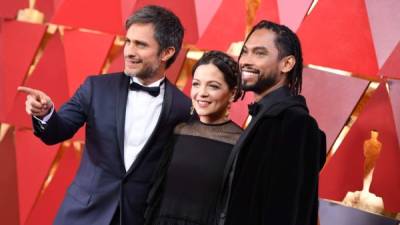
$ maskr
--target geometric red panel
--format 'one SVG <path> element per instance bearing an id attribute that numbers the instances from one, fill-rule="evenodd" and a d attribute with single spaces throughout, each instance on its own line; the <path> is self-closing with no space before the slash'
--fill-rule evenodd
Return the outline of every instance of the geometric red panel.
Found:
<path id="1" fill-rule="evenodd" d="M 389 96 L 391 103 L 391 104 L 393 111 L 394 120 L 396 128 L 398 140 L 399 144 L 400 142 L 400 80 L 389 80 L 387 81 L 389 88 Z"/>
<path id="2" fill-rule="evenodd" d="M 187 76 L 187 80 L 182 90 L 183 93 L 190 98 L 192 96 L 190 95 L 192 83 L 192 78 L 193 78 L 191 74 Z"/>
<path id="3" fill-rule="evenodd" d="M 186 54 L 188 49 L 181 49 L 174 63 L 167 69 L 165 73 L 169 81 L 175 84 L 177 80 L 181 70 L 183 64 L 186 58 Z"/>
<path id="4" fill-rule="evenodd" d="M 2 99 L 0 110 L 0 121 L 4 121 L 7 114 L 10 111 L 17 93 L 17 87 L 21 85 L 37 51 L 46 28 L 45 26 L 13 21 L 7 21 L 2 23 L 0 33 L 0 47 L 1 51 L 0 58 L 0 99 Z"/>
<path id="5" fill-rule="evenodd" d="M 230 116 L 229 116 L 233 122 L 234 121 L 237 124 L 242 127 L 245 123 L 247 118 L 248 118 L 248 104 L 254 102 L 254 94 L 251 92 L 247 92 L 243 100 L 239 100 L 236 102 L 232 104 L 230 111 Z"/>
<path id="6" fill-rule="evenodd" d="M 381 153 L 377 160 L 370 191 L 383 198 L 385 209 L 394 212 L 400 211 L 400 194 L 399 190 L 400 184 L 400 151 L 395 129 L 392 110 L 384 82 L 382 83 L 367 103 L 339 148 L 327 164 L 323 170 L 320 177 L 320 197 L 329 199 L 342 200 L 348 191 L 356 191 L 362 189 L 364 156 L 363 155 L 363 145 L 364 141 L 370 139 L 370 130 L 376 130 L 380 133 L 378 139 L 382 144 Z"/>
<path id="7" fill-rule="evenodd" d="M 14 133 L 14 128 L 10 127 L 2 140 L 0 140 L 0 169 L 1 173 L 0 180 L 0 216 L 2 224 L 13 225 L 19 225 L 19 217 L 18 194 L 17 178 L 16 163 L 16 159 Z"/>
<path id="8" fill-rule="evenodd" d="M 262 0 L 257 10 L 256 16 L 254 21 L 253 22 L 254 25 L 259 22 L 259 21 L 264 19 L 267 20 L 277 23 L 279 23 L 280 19 L 279 18 L 279 13 L 277 0 L 264 0 L 263 2 Z"/>
<path id="9" fill-rule="evenodd" d="M 15 18 L 19 9 L 28 8 L 29 4 L 28 4 L 29 2 L 25 0 L 11 0 L 13 1 L 7 0 L 0 0 L 0 17 L 9 18 Z"/>
<path id="10" fill-rule="evenodd" d="M 122 48 L 119 52 L 111 62 L 111 63 L 107 71 L 107 73 L 113 73 L 120 72 L 124 70 L 124 58 L 123 51 Z"/>
<path id="11" fill-rule="evenodd" d="M 133 10 L 134 6 L 135 5 L 137 0 L 121 0 L 121 12 L 122 20 L 125 24 L 125 22 L 130 15 Z"/>
<path id="12" fill-rule="evenodd" d="M 123 23 L 121 13 L 121 2 L 113 0 L 104 0 L 100 1 L 92 0 L 63 0 L 61 4 L 51 20 L 52 23 L 65 25 L 77 28 L 84 28 L 101 31 L 113 34 L 124 34 Z"/>
<path id="13" fill-rule="evenodd" d="M 396 78 L 400 79 L 400 41 L 399 41 L 396 46 L 394 50 L 388 58 L 383 66 L 379 72 L 379 74 L 385 77 L 392 78 Z"/>
<path id="14" fill-rule="evenodd" d="M 209 23 L 212 21 L 213 17 L 222 3 L 222 0 L 195 0 L 196 12 L 197 19 L 198 31 L 199 37 L 201 37 Z"/>
<path id="15" fill-rule="evenodd" d="M 68 75 L 69 96 L 72 96 L 87 76 L 92 75 L 99 74 L 106 60 L 107 55 L 114 41 L 114 36 L 109 34 L 102 34 L 83 32 L 76 30 L 66 30 L 63 38 L 64 42 L 65 55 Z"/>
<path id="16" fill-rule="evenodd" d="M 46 46 L 42 57 L 31 76 L 27 80 L 23 85 L 26 86 L 43 91 L 51 98 L 56 108 L 60 107 L 64 102 L 68 100 L 68 88 L 66 71 L 64 50 L 59 33 L 55 33 L 50 39 Z M 25 109 L 25 105 L 26 93 L 19 93 L 16 98 L 12 112 L 9 113 L 7 121 L 12 124 L 19 127 L 32 127 L 31 117 L 26 114 Z"/>
<path id="17" fill-rule="evenodd" d="M 55 218 L 57 212 L 64 198 L 67 189 L 74 177 L 78 168 L 80 160 L 79 154 L 71 147 L 66 147 L 62 146 L 60 151 L 63 151 L 62 157 L 58 163 L 57 169 L 51 181 L 47 187 L 44 192 L 38 199 L 24 225 L 51 225 Z"/>
<path id="18" fill-rule="evenodd" d="M 387 0 L 383 1 L 371 0 L 365 0 L 366 5 L 368 12 L 369 20 L 373 37 L 374 44 L 376 51 L 377 58 L 380 68 L 386 60 L 400 39 L 400 31 L 399 27 L 400 17 L 400 0 Z"/>
<path id="19" fill-rule="evenodd" d="M 313 1 L 311 0 L 298 0 L 294 1 L 290 0 L 279 0 L 281 1 L 277 1 L 278 5 L 279 13 L 280 23 L 285 25 L 289 27 L 291 30 L 296 31 L 300 25 L 306 15 L 307 12 Z"/>
<path id="20" fill-rule="evenodd" d="M 301 41 L 304 57 L 305 64 L 311 64 L 324 66 L 352 72 L 358 74 L 373 76 L 377 76 L 378 66 L 367 14 L 364 0 L 355 0 L 351 1 L 345 0 L 319 0 L 311 14 L 304 19 L 297 32 Z"/>
<path id="21" fill-rule="evenodd" d="M 15 132 L 16 146 L 17 169 L 18 179 L 19 202 L 20 210 L 20 220 L 21 224 L 24 224 L 36 200 L 49 171 L 50 166 L 53 161 L 59 147 L 59 145 L 47 146 L 41 142 L 38 138 L 34 136 L 32 130 L 24 130 Z"/>
<path id="22" fill-rule="evenodd" d="M 342 129 L 367 86 L 369 81 L 352 77 L 337 75 L 322 71 L 309 68 L 304 68 L 303 73 L 303 86 L 302 93 L 306 98 L 310 112 L 316 119 L 320 128 L 325 132 L 327 140 L 327 149 L 329 150 Z"/>
<path id="23" fill-rule="evenodd" d="M 183 1 L 179 0 L 171 0 L 167 1 L 163 0 L 137 0 L 134 9 L 135 10 L 139 9 L 147 5 L 158 5 L 166 8 L 170 10 L 176 14 L 179 18 L 182 24 L 185 29 L 184 42 L 185 43 L 195 44 L 199 38 L 198 33 L 196 13 L 195 5 L 194 0 L 187 0 Z"/>
<path id="24" fill-rule="evenodd" d="M 240 0 L 224 0 L 210 23 L 207 27 L 203 34 L 198 41 L 196 46 L 204 50 L 219 50 L 223 51 L 227 51 L 232 42 L 236 42 L 243 41 L 245 37 L 246 21 L 246 1 Z"/>
<path id="25" fill-rule="evenodd" d="M 396 129 L 392 110 L 400 110 L 391 107 L 390 101 L 385 86 L 385 90 L 380 100 L 383 100 L 378 103 L 382 108 L 384 107 L 385 114 L 374 114 L 374 119 L 378 115 L 384 115 L 387 113 L 391 113 L 385 118 L 381 118 L 380 125 L 381 125 L 377 130 L 381 132 L 382 151 L 379 159 L 378 159 L 374 173 L 374 177 L 371 186 L 371 190 L 383 197 L 385 208 L 390 211 L 395 212 L 400 212 L 400 145 L 396 133 Z"/>

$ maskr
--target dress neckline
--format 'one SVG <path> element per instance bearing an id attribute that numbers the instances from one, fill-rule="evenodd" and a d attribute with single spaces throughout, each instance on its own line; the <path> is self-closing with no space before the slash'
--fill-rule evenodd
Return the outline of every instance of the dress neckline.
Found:
<path id="1" fill-rule="evenodd" d="M 219 123 L 212 123 L 214 124 L 209 123 L 205 123 L 199 120 L 196 121 L 203 125 L 208 126 L 221 126 L 227 124 L 231 122 L 231 120 L 229 120 Z"/>

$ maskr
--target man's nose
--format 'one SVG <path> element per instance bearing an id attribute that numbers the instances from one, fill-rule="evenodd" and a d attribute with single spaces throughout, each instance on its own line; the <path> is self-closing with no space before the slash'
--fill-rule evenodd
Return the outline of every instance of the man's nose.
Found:
<path id="1" fill-rule="evenodd" d="M 243 56 L 242 55 L 239 59 L 239 63 L 240 67 L 241 68 L 245 66 L 248 66 L 253 64 L 252 61 L 251 57 L 250 57 L 247 55 Z"/>
<path id="2" fill-rule="evenodd" d="M 126 57 L 133 58 L 137 55 L 136 48 L 132 45 L 125 45 L 124 48 L 124 53 Z"/>

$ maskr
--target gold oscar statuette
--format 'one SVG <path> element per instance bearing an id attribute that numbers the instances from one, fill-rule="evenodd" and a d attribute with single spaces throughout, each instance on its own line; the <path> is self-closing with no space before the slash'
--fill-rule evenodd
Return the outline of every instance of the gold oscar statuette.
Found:
<path id="1" fill-rule="evenodd" d="M 382 147 L 382 143 L 378 139 L 379 133 L 375 130 L 371 130 L 370 135 L 370 139 L 365 140 L 363 145 L 364 163 L 363 169 L 364 173 L 363 180 L 363 187 L 361 191 L 349 192 L 346 195 L 343 201 L 344 205 L 360 209 L 366 211 L 374 213 L 381 214 L 384 212 L 384 204 L 382 198 L 370 192 L 370 188 L 373 177 L 373 174 L 376 162 L 379 157 Z"/>
<path id="2" fill-rule="evenodd" d="M 29 8 L 23 9 L 21 9 L 18 11 L 17 20 L 20 21 L 32 23 L 43 24 L 44 20 L 44 14 L 36 9 L 34 8 L 35 2 L 35 0 L 29 0 Z"/>

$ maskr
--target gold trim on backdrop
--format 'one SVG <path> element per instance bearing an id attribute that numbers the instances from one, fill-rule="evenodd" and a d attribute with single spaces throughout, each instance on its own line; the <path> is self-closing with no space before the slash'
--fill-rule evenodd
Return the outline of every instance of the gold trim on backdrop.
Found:
<path id="1" fill-rule="evenodd" d="M 328 72 L 334 74 L 345 76 L 352 76 L 352 73 L 348 71 L 332 68 L 312 64 L 308 64 L 304 66 L 312 69 Z"/>
<path id="2" fill-rule="evenodd" d="M 193 60 L 197 60 L 196 61 L 200 59 L 204 53 L 204 51 L 196 50 L 188 50 L 187 55 L 186 53 L 186 58 Z"/>
<path id="3" fill-rule="evenodd" d="M 101 71 L 101 74 L 106 74 L 108 71 L 112 63 L 119 55 L 120 54 L 125 42 L 125 37 L 117 35 L 116 35 L 112 46 L 109 50 Z M 121 72 L 123 69 L 124 68 L 121 68 Z M 122 53 L 123 55 L 123 52 Z"/>
<path id="4" fill-rule="evenodd" d="M 48 26 L 46 31 L 49 35 L 50 34 L 54 35 L 57 31 L 57 30 L 59 27 L 58 25 L 49 23 L 46 25 Z M 59 28 L 60 31 L 63 30 L 60 26 L 60 30 Z"/>
<path id="5" fill-rule="evenodd" d="M 313 0 L 313 1 L 308 11 L 307 12 L 306 16 L 309 16 L 317 4 L 318 2 L 318 0 Z"/>
<path id="6" fill-rule="evenodd" d="M 338 75 L 351 77 L 358 78 L 366 80 L 378 82 L 381 81 L 382 78 L 364 74 L 361 74 L 353 73 L 349 71 L 324 66 L 311 64 L 305 64 L 304 67 L 307 67 L 316 70 L 318 70 L 334 74 Z"/>
<path id="7" fill-rule="evenodd" d="M 347 135 L 351 128 L 354 124 L 358 118 L 363 109 L 364 109 L 365 105 L 379 86 L 379 82 L 375 82 L 371 81 L 365 90 L 363 94 L 353 110 L 347 122 L 343 128 L 342 129 L 328 153 L 325 165 L 327 165 L 330 159 L 336 152 L 342 143 L 344 139 Z"/>
<path id="8" fill-rule="evenodd" d="M 245 38 L 252 28 L 253 27 L 253 23 L 255 19 L 257 11 L 261 3 L 261 0 L 246 0 L 246 19 Z"/>
<path id="9" fill-rule="evenodd" d="M 125 39 L 126 40 L 124 36 L 122 36 L 116 35 L 114 42 L 114 45 L 121 47 L 123 47 L 125 43 Z"/>
<path id="10" fill-rule="evenodd" d="M 47 43 L 57 30 L 58 26 L 50 23 L 39 45 L 38 49 L 37 49 L 34 57 L 23 82 L 23 84 L 25 83 L 27 79 L 31 76 L 36 68 L 36 67 L 43 55 L 45 49 L 47 45 Z"/>
<path id="11" fill-rule="evenodd" d="M 84 28 L 78 28 L 77 30 L 81 32 L 87 33 L 100 34 L 108 34 L 110 33 L 106 33 L 101 31 L 95 30 Z"/>
<path id="12" fill-rule="evenodd" d="M 59 162 L 60 162 L 65 152 L 68 147 L 64 143 L 62 144 L 61 144 L 57 153 L 51 165 L 45 180 L 43 183 L 39 193 L 38 198 L 43 195 L 46 190 L 53 179 L 57 171 L 59 166 Z M 36 200 L 35 202 L 37 202 Z"/>
<path id="13" fill-rule="evenodd" d="M 11 125 L 9 124 L 4 123 L 0 123 L 0 142 L 3 141 L 4 138 L 9 129 L 10 129 Z"/>
<path id="14" fill-rule="evenodd" d="M 64 142 L 60 144 L 58 151 L 50 167 L 47 175 L 34 202 L 30 211 L 29 214 L 30 215 L 37 204 L 39 200 L 43 195 L 52 181 L 59 168 L 60 162 L 63 157 L 64 156 L 66 151 L 69 151 L 71 146 L 73 147 L 73 150 L 76 154 L 77 160 L 80 162 L 83 151 L 83 142 L 79 141 L 64 141 Z"/>
<path id="15" fill-rule="evenodd" d="M 227 52 L 229 55 L 238 57 L 240 54 L 242 48 L 244 44 L 244 41 L 238 41 L 240 42 L 235 42 L 231 43 L 231 44 L 228 49 Z"/>
<path id="16" fill-rule="evenodd" d="M 188 49 L 186 53 L 186 56 L 183 63 L 175 84 L 178 88 L 179 89 L 183 91 L 183 90 L 187 83 L 190 79 L 189 79 L 192 74 L 191 75 L 193 65 L 198 61 L 204 53 L 204 51 L 202 51 L 195 49 L 191 49 L 191 47 L 187 45 L 185 45 L 181 51 L 185 51 L 185 49 Z"/>

